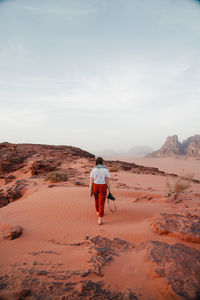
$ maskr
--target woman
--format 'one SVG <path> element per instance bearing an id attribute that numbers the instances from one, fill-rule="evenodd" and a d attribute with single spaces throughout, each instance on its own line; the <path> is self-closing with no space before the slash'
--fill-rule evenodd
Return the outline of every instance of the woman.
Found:
<path id="1" fill-rule="evenodd" d="M 99 225 L 103 224 L 102 219 L 104 215 L 104 208 L 106 197 L 107 191 L 107 187 L 109 191 L 111 194 L 110 180 L 109 182 L 110 175 L 108 169 L 103 165 L 103 161 L 102 157 L 98 157 L 96 160 L 96 165 L 92 170 L 90 174 L 90 197 L 91 195 L 91 198 L 94 193 L 95 201 L 95 207 L 97 212 L 98 218 L 98 223 Z"/>

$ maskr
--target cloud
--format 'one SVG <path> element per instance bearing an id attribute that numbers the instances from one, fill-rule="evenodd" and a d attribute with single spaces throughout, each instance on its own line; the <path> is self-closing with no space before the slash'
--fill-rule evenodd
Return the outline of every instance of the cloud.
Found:
<path id="1" fill-rule="evenodd" d="M 88 15 L 95 14 L 99 9 L 103 9 L 105 7 L 105 3 L 104 1 L 96 0 L 87 0 L 83 2 L 81 1 L 72 2 L 68 1 L 60 1 L 58 6 L 54 5 L 53 1 L 49 0 L 47 5 L 47 2 L 43 3 L 40 2 L 42 1 L 34 1 L 34 7 L 30 1 L 30 4 L 15 4 L 15 6 L 25 10 L 28 11 L 43 15 L 48 15 L 60 17 L 64 17 L 72 20 L 75 19 L 83 17 L 87 17 Z"/>
<path id="2" fill-rule="evenodd" d="M 0 48 L 0 103 L 2 115 L 1 125 L 8 137 L 15 133 L 16 137 L 31 135 L 36 139 L 44 139 L 50 143 L 73 143 L 80 146 L 96 145 L 96 147 L 118 147 L 122 144 L 126 147 L 141 144 L 157 145 L 162 137 L 171 133 L 185 134 L 190 132 L 195 133 L 199 130 L 198 120 L 200 87 L 199 32 L 200 25 L 199 10 L 195 1 L 181 0 L 173 1 L 167 0 L 161 4 L 161 0 L 128 1 L 98 0 L 56 1 L 9 0 L 0 2 L 6 4 L 0 12 L 1 43 Z"/>

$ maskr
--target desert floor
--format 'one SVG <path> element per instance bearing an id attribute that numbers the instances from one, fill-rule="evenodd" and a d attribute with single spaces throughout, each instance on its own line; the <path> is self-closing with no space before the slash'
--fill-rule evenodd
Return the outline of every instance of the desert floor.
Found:
<path id="1" fill-rule="evenodd" d="M 191 183 L 190 188 L 179 196 L 181 202 L 168 201 L 166 183 L 167 178 L 162 176 L 139 174 L 124 171 L 112 172 L 111 177 L 112 191 L 116 198 L 117 212 L 111 213 L 106 202 L 103 224 L 99 227 L 94 206 L 94 199 L 89 197 L 89 174 L 84 172 L 84 166 L 88 162 L 82 158 L 74 167 L 82 170 L 82 177 L 85 177 L 86 186 L 76 186 L 71 182 L 65 182 L 57 183 L 52 186 L 41 178 L 31 178 L 29 173 L 23 172 L 23 169 L 14 172 L 18 179 L 29 179 L 29 185 L 23 198 L 0 209 L 0 286 L 1 290 L 0 299 L 48 299 L 127 299 L 156 300 L 187 299 L 176 293 L 171 282 L 155 273 L 156 263 L 147 257 L 145 245 L 150 241 L 159 241 L 170 245 L 180 243 L 193 249 L 200 250 L 200 243 L 181 239 L 175 234 L 157 234 L 152 227 L 160 213 L 185 215 L 194 214 L 199 216 L 200 202 L 200 184 Z M 195 178 L 200 179 L 200 160 L 125 158 L 123 159 L 143 165 L 157 167 L 161 170 L 179 174 L 189 174 L 193 173 Z M 104 256 L 98 251 L 99 244 L 95 244 L 92 239 L 98 236 L 108 239 L 110 249 L 103 249 Z M 6 238 L 15 225 L 23 227 L 23 234 L 15 240 L 10 240 Z M 89 282 L 104 284 L 104 292 L 96 290 L 96 294 L 90 287 L 84 289 L 82 285 Z M 127 245 L 126 249 L 120 246 L 113 246 L 112 242 L 114 238 L 126 241 Z M 23 289 L 31 290 L 29 295 L 23 296 Z"/>

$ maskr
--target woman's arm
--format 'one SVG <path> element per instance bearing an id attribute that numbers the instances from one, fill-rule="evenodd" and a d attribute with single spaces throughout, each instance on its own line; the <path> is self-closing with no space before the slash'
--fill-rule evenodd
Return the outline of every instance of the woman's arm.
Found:
<path id="1" fill-rule="evenodd" d="M 91 198 L 93 194 L 93 184 L 94 180 L 91 176 L 90 179 L 90 194 Z"/>
<path id="2" fill-rule="evenodd" d="M 106 177 L 106 182 L 108 189 L 109 193 L 111 193 L 111 187 L 109 177 Z"/>

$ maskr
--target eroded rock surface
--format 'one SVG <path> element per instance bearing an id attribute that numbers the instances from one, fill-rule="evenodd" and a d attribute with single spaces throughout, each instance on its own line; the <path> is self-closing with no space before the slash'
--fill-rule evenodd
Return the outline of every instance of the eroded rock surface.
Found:
<path id="1" fill-rule="evenodd" d="M 109 300 L 113 299 L 120 300 L 139 300 L 133 291 L 129 289 L 123 292 L 119 291 L 111 291 L 105 283 L 101 281 L 83 280 L 76 282 L 72 281 L 60 280 L 56 280 L 50 281 L 47 276 L 45 276 L 46 280 L 45 281 L 40 277 L 37 278 L 34 276 L 29 277 L 21 282 L 23 288 L 19 293 L 13 292 L 8 293 L 6 289 L 9 285 L 8 283 L 9 277 L 5 276 L 1 276 L 0 279 L 0 290 L 2 285 L 3 289 L 0 293 L 0 299 L 4 300 L 19 299 L 47 299 L 51 300 L 58 299 L 64 300 L 73 299 L 75 300 L 80 299 L 85 300 L 83 299 L 90 300 L 94 299 L 101 300 Z M 16 298 L 19 294 L 20 298 Z M 12 299 L 10 296 L 15 296 Z M 11 298 L 5 298 L 9 296 L 10 297 Z"/>
<path id="2" fill-rule="evenodd" d="M 17 145 L 8 143 L 1 143 L 0 146 L 0 173 L 7 173 L 15 171 L 23 167 L 24 165 L 24 163 L 29 156 L 30 154 L 26 151 L 19 151 Z"/>
<path id="3" fill-rule="evenodd" d="M 79 148 L 70 146 L 55 146 L 51 145 L 29 144 L 20 144 L 0 143 L 0 173 L 7 173 L 12 172 L 21 168 L 26 164 L 28 159 L 35 159 L 40 160 L 38 159 L 48 160 L 50 159 L 59 162 L 67 160 L 71 158 L 92 158 L 96 157 L 92 154 Z"/>
<path id="4" fill-rule="evenodd" d="M 61 164 L 61 161 L 47 160 L 37 160 L 39 161 L 34 161 L 31 167 L 31 174 L 32 176 L 39 175 L 43 175 L 56 170 Z"/>
<path id="5" fill-rule="evenodd" d="M 160 217 L 153 222 L 152 227 L 155 232 L 161 235 L 162 234 L 170 234 L 175 236 L 183 240 L 191 242 L 195 242 L 200 243 L 200 217 L 196 215 L 190 215 L 190 214 L 186 216 L 178 214 L 161 214 Z"/>
<path id="6" fill-rule="evenodd" d="M 183 152 L 189 156 L 196 157 L 200 157 L 200 135 L 195 135 L 191 137 L 190 137 L 183 141 L 182 145 L 183 149 Z"/>
<path id="7" fill-rule="evenodd" d="M 0 207 L 2 207 L 8 205 L 8 204 L 21 198 L 24 194 L 26 190 L 27 183 L 26 180 L 22 179 L 23 180 L 17 180 L 13 185 L 6 189 L 1 189 L 0 192 Z"/>
<path id="8" fill-rule="evenodd" d="M 11 182 L 15 179 L 16 179 L 16 176 L 12 175 L 8 175 L 10 176 L 5 177 L 5 183 L 7 184 Z"/>
<path id="9" fill-rule="evenodd" d="M 9 199 L 7 194 L 2 188 L 0 191 L 0 208 L 9 204 Z"/>
<path id="10" fill-rule="evenodd" d="M 58 244 L 63 246 L 78 247 L 86 247 L 90 258 L 88 262 L 89 269 L 66 270 L 62 265 L 62 261 L 57 263 L 45 258 L 54 255 L 60 259 L 61 257 L 59 250 L 55 251 L 49 250 L 33 252 L 28 253 L 32 258 L 32 264 L 24 262 L 13 264 L 12 271 L 8 274 L 1 274 L 0 279 L 0 290 L 9 290 L 24 289 L 28 290 L 27 299 L 98 299 L 100 300 L 107 299 L 139 300 L 141 296 L 144 299 L 155 299 L 147 295 L 138 294 L 133 290 L 128 288 L 123 290 L 111 290 L 104 280 L 103 272 L 106 265 L 111 264 L 114 259 L 127 251 L 135 251 L 134 245 L 126 241 L 117 238 L 111 239 L 99 236 L 93 237 L 85 237 L 85 240 L 72 244 Z M 199 299 L 200 283 L 200 263 L 200 251 L 180 244 L 169 245 L 169 244 L 157 241 L 150 241 L 139 246 L 136 251 L 143 251 L 145 262 L 151 262 L 153 274 L 149 274 L 153 284 L 157 277 L 162 277 L 171 288 L 170 295 L 174 292 L 174 299 L 196 300 Z"/>
<path id="11" fill-rule="evenodd" d="M 9 200 L 9 202 L 12 202 L 22 197 L 25 191 L 27 184 L 25 179 L 21 179 L 23 180 L 17 180 L 14 185 L 7 189 L 7 193 Z"/>
<path id="12" fill-rule="evenodd" d="M 146 255 L 146 260 L 150 260 L 156 264 L 155 272 L 157 276 L 165 278 L 168 283 L 176 294 L 183 297 L 183 299 L 188 300 L 196 300 L 200 299 L 200 251 L 193 248 L 188 247 L 182 244 L 177 244 L 169 245 L 169 244 L 157 241 L 151 241 L 145 245 L 147 250 Z"/>
<path id="13" fill-rule="evenodd" d="M 132 289 L 119 290 L 111 290 L 109 286 L 103 280 L 103 267 L 108 264 L 111 263 L 115 256 L 118 256 L 126 251 L 133 249 L 134 245 L 118 238 L 111 239 L 100 236 L 95 237 L 86 237 L 84 241 L 72 244 L 64 244 L 62 245 L 78 247 L 83 245 L 87 248 L 91 258 L 89 262 L 88 262 L 92 269 L 79 270 L 66 270 L 65 268 L 61 269 L 62 263 L 51 263 L 49 259 L 47 260 L 38 261 L 41 255 L 44 256 L 55 255 L 59 257 L 61 255 L 59 252 L 50 250 L 48 251 L 41 251 L 28 253 L 33 258 L 32 265 L 23 262 L 20 264 L 14 264 L 12 272 L 9 274 L 1 274 L 0 279 L 0 290 L 15 290 L 19 289 L 29 291 L 25 299 L 60 299 L 64 300 L 71 299 L 84 299 L 89 300 L 93 299 L 104 300 L 102 299 L 109 300 L 113 299 L 122 300 L 140 300 Z M 86 278 L 93 272 L 92 276 L 96 275 L 96 279 L 90 279 Z M 99 282 L 99 276 L 101 276 L 101 280 Z M 59 270 L 56 269 L 59 265 Z"/>
<path id="14" fill-rule="evenodd" d="M 92 250 L 92 255 L 90 260 L 89 261 L 92 265 L 92 272 L 100 276 L 104 276 L 102 270 L 105 265 L 108 264 L 113 261 L 114 257 L 119 255 L 123 252 L 127 251 L 134 248 L 134 244 L 132 244 L 118 238 L 115 238 L 112 240 L 105 237 L 99 236 L 95 236 L 97 237 L 90 238 L 89 240 L 92 244 L 89 249 Z"/>

